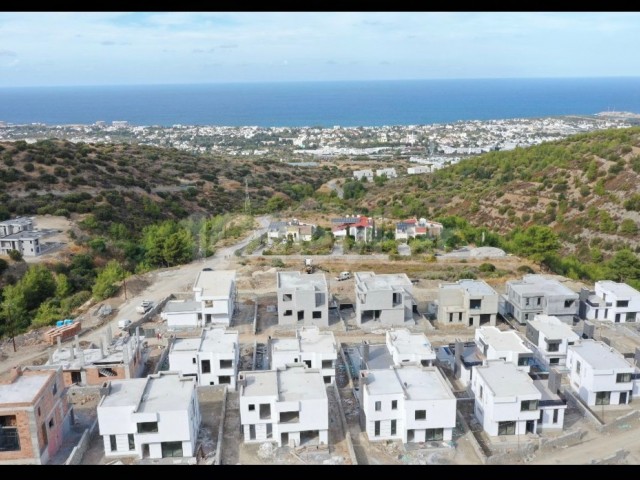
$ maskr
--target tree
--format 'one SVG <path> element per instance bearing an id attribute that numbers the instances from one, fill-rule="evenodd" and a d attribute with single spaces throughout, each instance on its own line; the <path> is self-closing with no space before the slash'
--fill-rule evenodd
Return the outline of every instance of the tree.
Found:
<path id="1" fill-rule="evenodd" d="M 539 263 L 543 261 L 546 256 L 556 253 L 560 247 L 560 243 L 555 233 L 548 226 L 534 225 L 522 230 L 516 229 L 511 242 L 513 249 L 517 254 L 531 258 L 534 261 Z"/>
<path id="2" fill-rule="evenodd" d="M 621 249 L 607 262 L 606 266 L 607 276 L 614 281 L 627 283 L 631 280 L 640 280 L 640 260 L 630 249 Z"/>
<path id="3" fill-rule="evenodd" d="M 9 256 L 13 261 L 18 262 L 23 260 L 23 256 L 21 252 L 17 250 L 13 249 L 11 250 L 9 250 L 8 253 Z"/>
<path id="4" fill-rule="evenodd" d="M 98 274 L 98 275 L 92 289 L 92 293 L 95 299 L 99 301 L 112 296 L 118 289 L 116 282 L 123 280 L 125 273 L 117 260 L 110 260 L 107 264 Z"/>

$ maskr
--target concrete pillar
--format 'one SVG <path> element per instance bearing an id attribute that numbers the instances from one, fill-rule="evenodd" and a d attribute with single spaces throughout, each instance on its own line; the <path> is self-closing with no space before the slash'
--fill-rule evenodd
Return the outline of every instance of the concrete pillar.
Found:
<path id="1" fill-rule="evenodd" d="M 583 336 L 589 339 L 593 339 L 595 330 L 595 326 L 592 322 L 584 321 L 583 326 Z"/>
<path id="2" fill-rule="evenodd" d="M 107 344 L 111 344 L 113 336 L 112 334 L 112 330 L 110 325 L 107 325 L 106 330 L 107 340 Z"/>
<path id="3" fill-rule="evenodd" d="M 125 378 L 131 378 L 131 376 L 129 366 L 129 342 L 128 342 L 123 345 L 122 355 L 123 353 L 123 363 L 125 374 Z"/>
<path id="4" fill-rule="evenodd" d="M 640 347 L 636 347 L 635 352 L 635 362 L 636 366 L 640 366 Z"/>
<path id="5" fill-rule="evenodd" d="M 53 349 L 48 349 L 48 364 L 52 365 L 53 363 Z"/>
<path id="6" fill-rule="evenodd" d="M 562 375 L 557 369 L 551 368 L 549 371 L 548 383 L 548 387 L 553 393 L 557 393 L 560 389 L 561 385 Z"/>
<path id="7" fill-rule="evenodd" d="M 100 342 L 101 358 L 103 358 L 106 356 L 107 352 L 105 344 L 105 337 L 103 336 L 100 337 Z"/>
<path id="8" fill-rule="evenodd" d="M 78 356 L 81 368 L 82 367 L 85 365 L 85 359 L 84 350 L 80 349 L 78 351 Z"/>
<path id="9" fill-rule="evenodd" d="M 369 354 L 369 342 L 365 340 L 363 340 L 362 345 L 361 368 L 364 369 L 368 368 Z"/>
<path id="10" fill-rule="evenodd" d="M 61 342 L 62 344 L 61 337 L 60 335 L 56 337 L 57 344 L 57 348 L 59 352 L 61 348 Z"/>
<path id="11" fill-rule="evenodd" d="M 456 339 L 454 349 L 454 377 L 458 379 L 460 378 L 461 370 L 462 370 L 461 366 L 464 350 L 464 345 L 462 341 Z"/>
<path id="12" fill-rule="evenodd" d="M 69 347 L 69 353 L 70 351 L 69 360 L 73 360 L 75 359 L 75 355 L 74 346 L 72 343 Z"/>

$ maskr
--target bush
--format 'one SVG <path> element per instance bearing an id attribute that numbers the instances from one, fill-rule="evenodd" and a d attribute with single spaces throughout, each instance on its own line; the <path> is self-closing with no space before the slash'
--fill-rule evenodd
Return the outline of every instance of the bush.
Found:
<path id="1" fill-rule="evenodd" d="M 519 272 L 525 274 L 532 274 L 536 272 L 529 266 L 527 265 L 522 265 L 517 268 L 518 273 Z"/>
<path id="2" fill-rule="evenodd" d="M 18 262 L 23 260 L 23 257 L 21 252 L 17 250 L 9 250 L 8 253 L 9 257 L 14 261 Z"/>
<path id="3" fill-rule="evenodd" d="M 496 269 L 495 265 L 494 265 L 490 263 L 483 263 L 477 268 L 482 272 L 494 272 Z"/>
<path id="4" fill-rule="evenodd" d="M 271 265 L 272 267 L 281 268 L 285 267 L 285 265 L 283 261 L 279 258 L 274 258 L 273 260 L 272 258 Z"/>

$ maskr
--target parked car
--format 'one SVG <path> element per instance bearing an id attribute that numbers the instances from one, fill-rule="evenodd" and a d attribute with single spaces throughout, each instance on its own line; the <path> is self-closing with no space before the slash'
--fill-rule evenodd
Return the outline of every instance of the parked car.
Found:
<path id="1" fill-rule="evenodd" d="M 133 322 L 129 319 L 122 319 L 118 321 L 118 328 L 122 329 L 123 330 L 127 328 Z"/>
<path id="2" fill-rule="evenodd" d="M 137 313 L 144 314 L 145 314 L 150 311 L 153 307 L 153 302 L 149 300 L 145 300 L 141 302 L 141 303 L 136 309 Z"/>

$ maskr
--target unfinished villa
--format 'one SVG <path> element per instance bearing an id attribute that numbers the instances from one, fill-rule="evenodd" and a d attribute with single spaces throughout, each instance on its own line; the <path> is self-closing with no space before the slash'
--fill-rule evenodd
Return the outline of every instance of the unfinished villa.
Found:
<path id="1" fill-rule="evenodd" d="M 250 443 L 275 442 L 279 446 L 328 445 L 329 437 L 329 408 L 326 387 L 320 371 L 316 369 L 309 369 L 303 364 L 272 370 L 239 372 L 240 417 L 244 441 Z"/>
<path id="2" fill-rule="evenodd" d="M 400 440 L 404 443 L 435 441 L 451 441 L 456 422 L 456 398 L 442 375 L 437 368 L 414 365 L 402 365 L 384 369 L 360 371 L 360 389 L 361 421 L 370 441 Z"/>
<path id="3" fill-rule="evenodd" d="M 625 283 L 620 283 L 608 280 L 596 281 L 594 291 L 582 289 L 579 296 L 580 300 L 580 318 L 592 321 L 608 321 L 616 323 L 637 322 L 640 318 L 640 292 L 634 288 Z"/>
<path id="4" fill-rule="evenodd" d="M 167 326 L 171 329 L 181 329 L 200 328 L 212 325 L 229 326 L 234 312 L 236 296 L 236 270 L 203 270 L 199 272 L 193 287 L 194 296 L 192 300 L 181 299 L 168 301 L 160 317 L 167 321 Z"/>
<path id="5" fill-rule="evenodd" d="M 217 385 L 229 385 L 230 388 L 235 389 L 239 360 L 239 336 L 237 331 L 229 331 L 222 327 L 209 328 L 203 329 L 199 337 L 176 338 L 170 343 L 169 360 L 169 371 L 179 371 L 184 377 L 195 377 L 198 386 Z"/>
<path id="6" fill-rule="evenodd" d="M 302 274 L 296 271 L 290 272 L 277 272 L 278 325 L 328 327 L 329 323 L 328 290 L 327 282 L 324 274 Z"/>
<path id="7" fill-rule="evenodd" d="M 640 376 L 638 370 L 633 366 L 617 351 L 603 342 L 589 339 L 578 342 L 568 348 L 566 366 L 569 371 L 569 379 L 571 387 L 588 406 L 598 406 L 626 404 L 630 402 L 633 396 L 640 393 Z"/>
<path id="8" fill-rule="evenodd" d="M 329 331 L 321 332 L 317 326 L 297 328 L 295 338 L 277 338 L 269 340 L 270 347 L 268 347 L 270 356 L 271 370 L 283 369 L 288 365 L 303 364 L 310 368 L 319 370 L 325 384 L 335 383 L 335 368 L 338 355 L 338 347 L 333 332 Z"/>
<path id="9" fill-rule="evenodd" d="M 406 274 L 381 274 L 377 275 L 373 272 L 355 272 L 355 310 L 357 325 L 361 326 L 368 323 L 379 323 L 385 325 L 403 325 L 407 322 L 413 323 L 413 313 L 415 302 L 412 293 L 412 283 Z"/>
<path id="10" fill-rule="evenodd" d="M 566 365 L 566 359 L 568 348 L 581 338 L 574 332 L 570 326 L 565 323 L 560 321 L 557 317 L 545 315 L 536 315 L 533 320 L 527 322 L 526 338 L 535 348 L 535 355 L 541 363 L 547 367 L 562 366 Z"/>
<path id="11" fill-rule="evenodd" d="M 518 323 L 525 325 L 527 321 L 532 320 L 536 314 L 544 314 L 556 317 L 562 321 L 571 325 L 578 314 L 579 302 L 579 295 L 575 292 L 555 279 L 550 279 L 538 274 L 527 274 L 520 280 L 506 281 L 506 293 L 501 298 L 502 308 L 501 314 L 507 318 L 514 318 Z"/>
<path id="12" fill-rule="evenodd" d="M 11 370 L 9 377 L 0 381 L 0 465 L 17 464 L 43 465 L 49 462 L 50 458 L 58 452 L 73 422 L 73 410 L 69 405 L 67 398 L 67 390 L 64 385 L 61 368 L 45 370 L 18 367 Z"/>
<path id="13" fill-rule="evenodd" d="M 43 367 L 61 367 L 65 386 L 76 384 L 85 386 L 90 385 L 101 385 L 107 380 L 126 379 L 140 377 L 144 369 L 144 362 L 141 337 L 137 328 L 135 336 L 126 335 L 118 337 L 111 337 L 111 330 L 108 326 L 106 335 L 100 337 L 100 346 L 82 349 L 77 335 L 72 343 L 66 347 L 62 347 L 59 337 L 57 349 L 49 351 L 49 358 Z"/>
<path id="14" fill-rule="evenodd" d="M 464 325 L 472 327 L 477 327 L 483 325 L 495 325 L 498 311 L 498 293 L 484 281 L 478 280 L 463 279 L 453 283 L 441 283 L 438 288 L 437 311 L 437 319 L 440 325 Z"/>
<path id="15" fill-rule="evenodd" d="M 108 383 L 106 394 L 97 406 L 99 433 L 102 437 L 106 457 L 132 456 L 138 458 L 195 457 L 201 418 L 196 389 L 197 385 L 194 377 L 184 377 L 177 372 L 161 372 L 144 378 L 112 381 Z"/>

